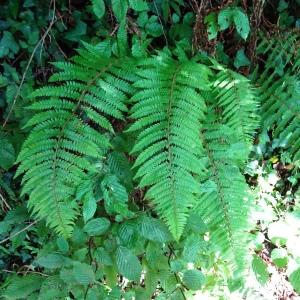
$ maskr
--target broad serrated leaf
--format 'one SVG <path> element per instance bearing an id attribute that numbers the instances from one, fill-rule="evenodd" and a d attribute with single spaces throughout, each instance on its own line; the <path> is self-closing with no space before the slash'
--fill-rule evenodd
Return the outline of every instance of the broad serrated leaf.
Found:
<path id="1" fill-rule="evenodd" d="M 197 270 L 193 269 L 195 270 L 186 270 L 183 275 L 183 283 L 190 289 L 196 291 L 196 290 L 200 290 L 203 285 L 205 282 L 205 277 L 203 273 L 201 271 Z"/>
<path id="2" fill-rule="evenodd" d="M 9 299 L 25 299 L 32 293 L 40 288 L 43 281 L 42 277 L 36 274 L 28 274 L 22 277 L 18 276 L 13 276 L 11 279 L 11 283 L 9 283 L 5 291 L 3 296 L 4 296 Z"/>
<path id="3" fill-rule="evenodd" d="M 116 262 L 118 270 L 121 274 L 129 280 L 135 281 L 139 281 L 141 274 L 142 268 L 140 263 L 137 257 L 128 249 L 125 247 L 121 246 L 117 248 L 116 253 Z"/>
<path id="4" fill-rule="evenodd" d="M 48 254 L 48 255 L 38 258 L 35 262 L 39 265 L 45 268 L 54 269 L 59 268 L 64 265 L 65 261 L 65 257 L 59 254 Z"/>
<path id="5" fill-rule="evenodd" d="M 106 218 L 97 218 L 89 221 L 84 227 L 84 231 L 90 236 L 102 235 L 103 234 L 109 229 L 110 225 L 110 221 Z"/>
<path id="6" fill-rule="evenodd" d="M 92 0 L 92 4 L 93 10 L 96 16 L 100 19 L 102 18 L 105 13 L 105 5 L 104 0 Z"/>
<path id="7" fill-rule="evenodd" d="M 62 237 L 58 237 L 56 241 L 58 248 L 61 252 L 66 253 L 69 251 L 69 246 L 68 241 L 64 238 Z"/>
<path id="8" fill-rule="evenodd" d="M 201 254 L 207 252 L 208 248 L 207 242 L 206 242 L 197 235 L 190 235 L 185 241 L 183 250 L 182 254 L 182 258 L 187 262 L 190 262 L 195 263 Z"/>
<path id="9" fill-rule="evenodd" d="M 83 207 L 83 218 L 85 223 L 93 217 L 96 211 L 97 205 L 96 200 L 92 194 L 93 193 L 88 193 L 85 198 L 84 200 Z"/>
<path id="10" fill-rule="evenodd" d="M 113 265 L 113 262 L 111 257 L 107 251 L 102 247 L 100 247 L 95 250 L 94 255 L 95 258 L 98 263 L 104 265 L 109 266 Z"/>
<path id="11" fill-rule="evenodd" d="M 252 268 L 259 283 L 263 284 L 262 285 L 266 284 L 269 279 L 269 273 L 267 269 L 267 265 L 259 256 L 255 255 L 253 258 L 252 263 Z"/>
<path id="12" fill-rule="evenodd" d="M 290 274 L 289 279 L 290 282 L 297 293 L 300 293 L 300 268 L 296 269 L 295 271 Z"/>
<path id="13" fill-rule="evenodd" d="M 147 217 L 143 217 L 140 221 L 140 231 L 143 237 L 150 240 L 159 242 L 163 243 L 172 240 L 172 237 L 166 225 L 159 220 L 153 218 Z"/>
<path id="14" fill-rule="evenodd" d="M 67 295 L 68 291 L 65 288 L 65 283 L 60 279 L 58 275 L 53 275 L 55 276 L 50 276 L 45 279 L 43 283 L 39 292 L 38 300 L 48 300 L 59 299 L 63 299 L 68 296 Z"/>
<path id="15" fill-rule="evenodd" d="M 95 279 L 95 275 L 93 270 L 91 266 L 87 264 L 83 263 L 75 262 L 73 268 L 73 275 L 75 279 L 79 284 L 86 285 L 93 283 Z"/>

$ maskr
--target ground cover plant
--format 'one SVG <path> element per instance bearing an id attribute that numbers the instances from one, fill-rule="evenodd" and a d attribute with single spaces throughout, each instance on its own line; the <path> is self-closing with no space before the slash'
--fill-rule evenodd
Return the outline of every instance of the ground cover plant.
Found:
<path id="1" fill-rule="evenodd" d="M 0 13 L 1 39 L 0 108 L 2 125 L 0 131 L 0 294 L 3 299 L 285 299 L 297 299 L 300 292 L 300 209 L 299 197 L 300 133 L 300 76 L 299 1 L 227 1 L 137 0 L 49 1 L 28 0 L 24 1 L 4 1 Z"/>

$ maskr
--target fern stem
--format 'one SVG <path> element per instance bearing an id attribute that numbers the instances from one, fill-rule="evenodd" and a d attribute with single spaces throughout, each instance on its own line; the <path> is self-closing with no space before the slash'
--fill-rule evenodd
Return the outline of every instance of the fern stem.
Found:
<path id="1" fill-rule="evenodd" d="M 168 119 L 167 122 L 167 142 L 168 158 L 169 168 L 170 172 L 169 172 L 172 185 L 175 184 L 174 172 L 173 167 L 173 156 L 170 138 L 171 124 L 172 107 L 173 101 L 173 97 L 174 87 L 176 83 L 176 76 L 180 69 L 179 65 L 174 72 L 174 73 L 172 77 L 172 81 L 170 89 L 170 94 L 168 103 L 167 114 Z M 172 189 L 173 208 L 174 218 L 175 219 L 177 219 L 178 213 L 176 202 L 176 200 L 175 189 Z M 178 238 L 178 224 L 179 223 L 175 222 L 176 226 L 176 238 Z"/>
<path id="2" fill-rule="evenodd" d="M 219 198 L 221 201 L 221 203 L 224 215 L 225 223 L 226 228 L 227 226 L 227 231 L 230 244 L 233 249 L 234 247 L 233 238 L 229 215 L 228 210 L 228 206 L 224 197 L 224 193 L 222 191 L 222 187 L 219 174 L 218 173 L 218 169 L 216 165 L 215 161 L 207 143 L 202 131 L 200 133 L 202 140 L 203 145 L 207 153 L 207 155 L 211 164 L 213 176 L 217 185 L 218 190 Z"/>

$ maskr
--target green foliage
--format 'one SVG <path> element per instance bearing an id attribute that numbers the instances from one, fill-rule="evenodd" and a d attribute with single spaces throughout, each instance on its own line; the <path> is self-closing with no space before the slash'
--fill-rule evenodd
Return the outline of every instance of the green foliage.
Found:
<path id="1" fill-rule="evenodd" d="M 289 153 L 294 162 L 299 166 L 300 151 L 299 109 L 300 109 L 298 101 L 300 95 L 299 84 L 300 53 L 298 45 L 299 41 L 297 36 L 291 35 L 274 38 L 270 40 L 263 38 L 258 46 L 258 52 L 267 57 L 265 68 L 258 78 L 257 81 L 260 86 L 262 108 L 262 113 L 263 127 L 272 131 L 273 141 L 273 148 L 289 148 Z"/>
<path id="2" fill-rule="evenodd" d="M 128 249 L 126 247 L 120 246 L 116 251 L 116 262 L 118 270 L 119 271 L 121 275 L 125 276 L 127 279 L 135 281 L 139 281 L 141 274 L 142 269 L 139 261 L 137 257 Z"/>
<path id="3" fill-rule="evenodd" d="M 138 72 L 141 78 L 134 85 L 142 90 L 131 98 L 136 103 L 131 110 L 131 118 L 138 120 L 130 127 L 130 131 L 137 130 L 141 131 L 131 153 L 139 153 L 134 165 L 138 169 L 135 178 L 140 178 L 140 187 L 150 187 L 145 196 L 153 201 L 158 212 L 168 225 L 173 236 L 178 240 L 182 234 L 187 220 L 189 206 L 193 205 L 196 201 L 195 194 L 198 190 L 198 185 L 191 173 L 201 175 L 203 169 L 199 160 L 202 148 L 199 137 L 200 123 L 204 116 L 205 104 L 199 92 L 208 89 L 208 80 L 209 70 L 204 66 L 188 61 L 178 63 L 170 58 L 159 57 L 147 63 L 147 68 Z"/>
<path id="4" fill-rule="evenodd" d="M 123 119 L 122 113 L 128 109 L 123 105 L 127 95 L 132 89 L 129 84 L 128 67 L 120 68 L 120 60 L 116 59 L 109 60 L 105 57 L 97 56 L 96 50 L 87 45 L 85 49 L 79 50 L 79 55 L 74 57 L 74 63 L 55 63 L 56 67 L 62 70 L 50 78 L 50 82 L 58 82 L 60 86 L 44 87 L 34 92 L 30 97 L 37 100 L 29 108 L 39 112 L 26 123 L 26 127 L 35 126 L 31 134 L 24 144 L 17 161 L 21 163 L 15 176 L 25 172 L 26 174 L 23 178 L 23 193 L 30 193 L 29 205 L 39 217 L 47 217 L 47 223 L 65 236 L 70 236 L 74 220 L 78 211 L 78 207 L 73 199 L 77 187 L 86 177 L 88 172 L 95 172 L 99 163 L 110 145 L 109 140 L 102 131 L 115 132 L 106 116 L 112 116 L 117 119 Z M 46 186 L 42 191 L 39 185 Z M 94 126 L 99 127 L 100 131 L 95 130 Z M 95 125 L 89 124 L 88 120 Z"/>
<path id="5" fill-rule="evenodd" d="M 92 0 L 93 10 L 96 16 L 100 19 L 104 16 L 105 12 L 105 4 L 104 0 Z"/>
<path id="6" fill-rule="evenodd" d="M 10 278 L 11 283 L 5 291 L 3 296 L 9 299 L 22 299 L 26 298 L 35 291 L 39 290 L 41 286 L 42 283 L 41 276 L 36 274 L 30 274 L 23 277 L 14 276 Z"/>
<path id="7" fill-rule="evenodd" d="M 15 152 L 14 147 L 7 137 L 6 137 L 4 133 L 0 131 L 0 167 L 4 169 L 4 170 L 8 170 L 14 163 L 15 159 Z"/>
<path id="8" fill-rule="evenodd" d="M 290 278 L 289 276 L 290 281 L 294 288 L 297 292 L 300 292 L 300 270 L 298 267 L 298 269 L 291 273 Z"/>
<path id="9" fill-rule="evenodd" d="M 221 11 L 218 16 L 218 23 L 220 27 L 220 30 L 224 30 L 228 28 L 233 24 L 235 25 L 237 31 L 241 37 L 245 40 L 246 40 L 248 36 L 250 31 L 250 27 L 248 18 L 241 8 L 235 7 L 228 7 L 228 8 L 221 10 Z"/>
<path id="10" fill-rule="evenodd" d="M 196 270 L 188 270 L 184 272 L 183 279 L 184 284 L 190 289 L 195 291 L 201 289 L 202 286 L 205 281 L 205 277 L 204 276 L 200 271 Z"/>
<path id="11" fill-rule="evenodd" d="M 266 284 L 269 278 L 269 272 L 268 272 L 266 263 L 259 257 L 258 256 L 254 256 L 252 262 L 252 267 L 254 272 L 257 279 L 262 285 Z"/>
<path id="12" fill-rule="evenodd" d="M 297 30 L 289 30 L 299 23 L 297 1 L 260 2 L 238 1 L 234 2 L 202 1 L 162 0 L 158 1 L 130 0 L 52 1 L 49 6 L 36 0 L 5 2 L 1 11 L 0 60 L 0 113 L 3 126 L 0 132 L 0 298 L 37 300 L 68 299 L 138 299 L 192 299 L 210 296 L 214 299 L 273 299 L 274 277 L 291 283 L 283 295 L 299 293 L 300 235 L 299 163 L 300 135 L 298 123 L 299 101 L 299 35 Z"/>

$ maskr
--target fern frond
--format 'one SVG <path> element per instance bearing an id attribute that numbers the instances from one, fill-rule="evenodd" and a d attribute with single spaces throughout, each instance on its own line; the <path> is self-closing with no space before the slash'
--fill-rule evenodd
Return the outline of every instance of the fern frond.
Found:
<path id="1" fill-rule="evenodd" d="M 214 83 L 214 88 L 213 93 L 217 101 L 214 106 L 220 108 L 222 117 L 224 123 L 236 131 L 240 138 L 246 145 L 251 146 L 255 132 L 259 124 L 258 111 L 258 102 L 253 88 L 249 80 L 245 77 L 231 70 L 222 68 L 216 75 Z"/>
<path id="2" fill-rule="evenodd" d="M 233 271 L 239 271 L 244 270 L 248 262 L 246 254 L 249 252 L 247 248 L 248 242 L 247 232 L 250 227 L 249 216 L 251 201 L 246 182 L 237 165 L 236 157 L 230 154 L 235 140 L 235 134 L 232 129 L 225 125 L 212 122 L 208 120 L 201 134 L 202 142 L 205 149 L 205 156 L 207 156 L 207 171 L 201 179 L 202 183 L 201 188 L 202 193 L 195 209 L 209 228 L 210 238 L 220 255 L 231 266 Z M 242 152 L 239 156 L 243 156 Z"/>
<path id="3" fill-rule="evenodd" d="M 128 72 L 131 67 L 130 59 L 123 59 L 103 57 L 93 46 L 85 44 L 85 48 L 78 51 L 78 55 L 74 57 L 70 63 L 55 63 L 56 68 L 61 69 L 50 78 L 51 85 L 36 90 L 30 97 L 34 103 L 28 108 L 37 112 L 28 122 L 25 127 L 33 127 L 28 138 L 24 143 L 17 161 L 21 163 L 15 176 L 25 173 L 22 180 L 23 188 L 23 194 L 29 194 L 29 206 L 37 217 L 46 219 L 47 224 L 60 234 L 67 236 L 71 234 L 73 225 L 77 215 L 79 206 L 74 197 L 77 187 L 87 176 L 88 172 L 96 169 L 97 162 L 102 160 L 110 145 L 110 136 L 114 131 L 109 118 L 123 119 L 123 114 L 127 111 L 126 102 L 128 95 L 134 91 L 131 83 L 134 72 Z"/>
<path id="4" fill-rule="evenodd" d="M 258 126 L 258 101 L 251 85 L 246 78 L 229 70 L 224 69 L 219 66 L 217 75 L 213 79 L 213 90 L 203 93 L 206 103 L 209 108 L 200 136 L 204 148 L 202 161 L 206 161 L 205 167 L 207 171 L 199 179 L 201 183 L 199 200 L 194 209 L 201 217 L 209 229 L 211 240 L 220 256 L 227 261 L 230 268 L 236 275 L 245 270 L 249 264 L 248 247 L 249 231 L 252 225 L 249 216 L 252 197 L 241 171 L 244 167 L 249 155 L 251 142 Z"/>
<path id="5" fill-rule="evenodd" d="M 262 105 L 262 111 L 263 129 L 272 130 L 273 138 L 277 140 L 278 147 L 288 148 L 294 162 L 300 161 L 300 100 L 300 56 L 299 37 L 292 34 L 288 34 L 269 40 L 263 37 L 258 47 L 258 53 L 266 57 L 265 69 L 257 80 L 260 92 Z"/>
<path id="6" fill-rule="evenodd" d="M 203 168 L 199 163 L 199 158 L 202 153 L 202 147 L 199 137 L 199 132 L 206 107 L 203 99 L 199 91 L 209 89 L 208 77 L 210 73 L 210 69 L 191 61 L 179 62 L 167 57 L 158 56 L 147 61 L 147 66 L 138 72 L 140 79 L 134 84 L 139 90 L 132 98 L 134 105 L 131 110 L 131 117 L 136 120 L 128 131 L 136 130 L 141 131 L 131 153 L 138 153 L 134 166 L 137 170 L 135 177 L 140 180 L 140 187 L 149 187 L 145 197 L 152 201 L 159 215 L 164 219 L 175 239 L 179 239 L 184 229 L 189 209 L 196 201 L 195 195 L 199 190 L 199 185 L 192 174 L 202 174 Z"/>

